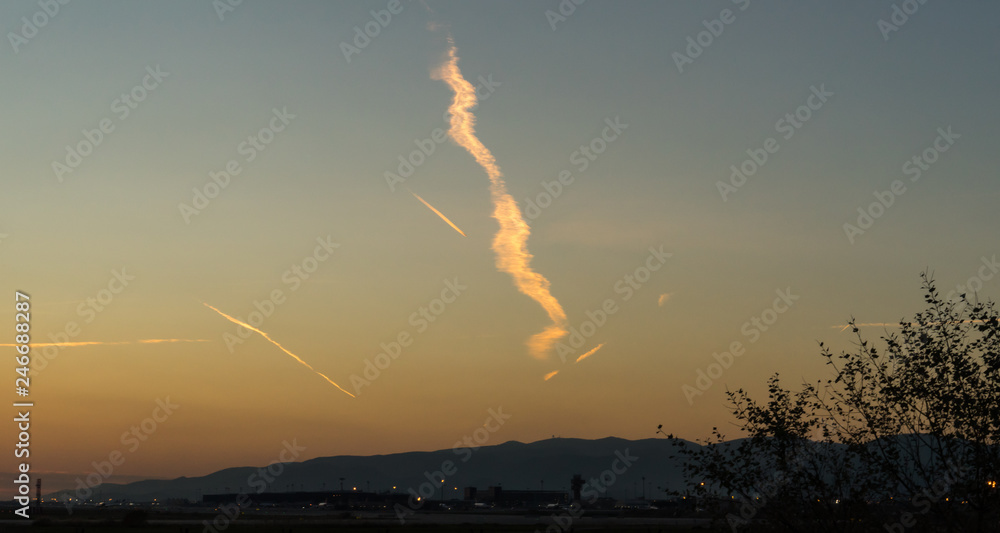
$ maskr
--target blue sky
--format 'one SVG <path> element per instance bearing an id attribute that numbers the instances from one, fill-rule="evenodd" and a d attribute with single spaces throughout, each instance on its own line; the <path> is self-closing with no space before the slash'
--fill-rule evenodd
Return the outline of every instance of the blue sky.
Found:
<path id="1" fill-rule="evenodd" d="M 998 251 L 997 68 L 996 3 L 927 1 L 885 38 L 878 20 L 892 21 L 893 1 L 618 2 L 587 0 L 553 28 L 546 11 L 559 12 L 560 2 L 406 1 L 350 61 L 342 50 L 389 2 L 244 2 L 219 17 L 211 2 L 70 2 L 24 43 L 10 38 L 44 7 L 35 1 L 3 4 L 5 124 L 0 145 L 6 168 L 0 214 L 0 250 L 7 288 L 33 294 L 35 338 L 47 339 L 73 321 L 83 326 L 75 341 L 113 342 L 172 338 L 206 342 L 66 347 L 35 378 L 38 409 L 52 423 L 37 425 L 40 469 L 82 474 L 163 396 L 184 406 L 117 475 L 189 475 L 268 459 L 282 439 L 299 436 L 312 456 L 444 448 L 475 427 L 486 409 L 502 405 L 514 414 L 500 439 L 531 441 L 552 436 L 648 438 L 659 422 L 692 439 L 729 420 L 722 405 L 725 385 L 759 391 L 772 371 L 813 380 L 825 374 L 816 341 L 849 348 L 850 338 L 831 327 L 854 315 L 862 322 L 894 322 L 920 309 L 919 272 L 930 267 L 945 291 L 978 276 L 982 297 L 996 297 L 999 283 L 987 266 Z M 534 269 L 545 276 L 574 326 L 610 298 L 621 308 L 564 363 L 554 353 L 546 362 L 529 357 L 523 342 L 547 324 L 544 312 L 496 269 L 490 244 L 496 229 L 485 174 L 465 150 L 446 139 L 400 187 L 390 188 L 385 177 L 444 121 L 453 93 L 430 73 L 445 60 L 451 35 L 465 79 L 494 83 L 475 110 L 478 137 L 492 152 L 522 210 L 568 169 L 575 178 L 530 224 Z M 243 319 L 276 289 L 287 297 L 260 328 L 342 386 L 401 331 L 414 333 L 416 341 L 355 399 L 344 396 L 257 336 L 228 351 L 224 336 L 233 326 L 201 305 L 204 301 Z M 733 341 L 749 341 L 742 326 L 774 305 L 775 291 L 790 289 L 799 297 L 692 406 L 681 391 Z M 456 277 L 470 288 L 419 334 L 408 319 Z M 241 170 L 201 212 L 186 221 L 179 210 L 233 159 Z M 60 182 L 52 167 L 104 120 L 115 128 Z M 136 279 L 88 323 L 79 309 L 124 267 Z M 616 286 L 646 262 L 651 246 L 674 254 L 626 302 Z M 724 200 L 717 184 L 774 137 L 767 162 Z M 293 290 L 283 277 L 326 237 L 341 245 Z M 906 186 L 861 235 L 844 233 L 896 179 Z M 583 171 L 574 155 L 616 119 L 627 126 Z M 787 140 L 776 123 L 808 103 L 814 88 L 832 93 Z M 294 116 L 250 162 L 240 144 L 274 123 L 275 109 Z M 166 74 L 124 118 L 113 105 L 157 69 Z M 925 152 L 937 158 L 915 182 L 902 167 Z M 464 239 L 409 194 L 409 187 L 469 234 Z M 677 54 L 688 54 L 689 38 L 709 44 L 679 70 Z M 959 135 L 930 153 L 941 128 Z M 575 365 L 574 357 L 603 342 L 602 350 Z M 65 454 L 58 443 L 69 435 L 80 443 Z M 247 444 L 232 452 L 233 434 Z"/>

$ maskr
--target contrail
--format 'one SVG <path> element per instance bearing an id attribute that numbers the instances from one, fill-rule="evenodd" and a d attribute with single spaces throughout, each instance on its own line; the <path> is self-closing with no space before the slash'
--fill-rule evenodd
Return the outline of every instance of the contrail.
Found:
<path id="1" fill-rule="evenodd" d="M 597 352 L 599 350 L 604 346 L 603 342 L 592 349 L 581 355 L 577 358 L 575 362 L 577 363 Z"/>
<path id="2" fill-rule="evenodd" d="M 426 206 L 436 214 L 449 225 L 463 236 L 467 235 L 459 228 L 449 219 L 442 213 L 426 201 L 421 197 L 415 193 L 409 191 L 412 195 Z"/>
<path id="3" fill-rule="evenodd" d="M 568 333 L 566 329 L 566 315 L 560 304 L 550 293 L 550 283 L 544 276 L 531 270 L 530 263 L 532 256 L 525 245 L 530 231 L 514 198 L 507 192 L 503 176 L 492 154 L 475 135 L 475 116 L 468 110 L 478 103 L 473 85 L 462 76 L 457 64 L 458 58 L 453 40 L 449 37 L 448 60 L 433 74 L 448 84 L 456 95 L 449 109 L 451 115 L 449 134 L 454 141 L 467 150 L 484 169 L 489 177 L 491 197 L 494 205 L 493 216 L 501 226 L 494 238 L 492 248 L 496 255 L 496 264 L 498 269 L 511 275 L 518 290 L 538 302 L 547 313 L 553 323 L 543 331 L 531 337 L 527 343 L 530 354 L 539 359 L 545 358 L 553 344 Z"/>
<path id="4" fill-rule="evenodd" d="M 902 325 L 899 323 L 859 323 L 853 325 L 857 327 L 888 327 L 897 328 Z M 967 320 L 944 322 L 933 322 L 927 324 L 929 325 L 956 324 L 963 323 L 982 323 L 985 321 L 976 319 L 977 320 Z M 840 331 L 844 331 L 852 327 L 851 323 L 843 325 L 838 325 L 830 326 L 831 329 L 840 329 Z M 906 324 L 911 326 L 915 324 L 911 322 Z"/>
<path id="5" fill-rule="evenodd" d="M 185 339 L 141 339 L 135 342 L 143 344 L 171 343 L 180 342 L 210 342 L 210 340 L 204 339 L 191 339 L 193 340 Z"/>
<path id="6" fill-rule="evenodd" d="M 602 343 L 583 354 L 578 357 L 575 362 L 577 363 L 597 352 L 599 350 L 605 345 Z M 559 373 L 559 371 L 555 370 L 544 375 L 544 380 L 547 381 Z"/>
<path id="7" fill-rule="evenodd" d="M 46 347 L 50 346 L 67 347 L 93 346 L 96 345 L 117 345 L 136 344 L 179 343 L 212 342 L 207 339 L 142 339 L 134 341 L 76 341 L 64 342 L 42 343 L 31 343 L 31 347 Z M 16 344 L 0 344 L 0 347 L 18 346 Z"/>
<path id="8" fill-rule="evenodd" d="M 316 370 L 310 365 L 275 341 L 270 338 L 268 334 L 248 324 L 226 314 L 214 307 L 206 303 L 202 304 L 208 307 L 232 322 L 258 333 L 270 342 L 297 361 L 325 379 L 325 380 L 353 398 L 356 396 L 344 389 L 324 374 Z"/>

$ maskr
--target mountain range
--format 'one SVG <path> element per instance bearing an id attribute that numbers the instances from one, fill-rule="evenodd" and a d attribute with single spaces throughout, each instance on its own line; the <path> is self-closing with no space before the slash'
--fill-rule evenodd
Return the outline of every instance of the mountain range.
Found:
<path id="1" fill-rule="evenodd" d="M 644 480 L 646 498 L 665 497 L 663 489 L 680 490 L 683 485 L 679 462 L 670 458 L 676 448 L 665 439 L 628 440 L 610 437 L 601 439 L 552 438 L 531 443 L 513 441 L 491 446 L 366 456 L 336 456 L 267 465 L 227 468 L 201 477 L 182 477 L 166 480 L 144 480 L 125 484 L 103 483 L 93 489 L 95 499 L 126 499 L 137 501 L 178 498 L 198 500 L 205 494 L 337 490 L 380 492 L 393 491 L 401 493 L 427 491 L 433 486 L 435 499 L 441 496 L 441 478 L 445 479 L 444 499 L 462 498 L 465 486 L 485 489 L 490 486 L 500 486 L 506 490 L 551 490 L 570 491 L 570 479 L 577 473 L 587 481 L 593 479 L 608 487 L 608 495 L 621 500 L 642 497 Z M 47 495 L 61 499 L 79 497 L 74 491 L 61 491 Z"/>

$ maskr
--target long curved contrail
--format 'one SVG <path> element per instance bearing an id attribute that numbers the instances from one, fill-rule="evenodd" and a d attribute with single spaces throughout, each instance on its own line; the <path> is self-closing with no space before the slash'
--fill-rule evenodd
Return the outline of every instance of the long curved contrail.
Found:
<path id="1" fill-rule="evenodd" d="M 353 398 L 355 395 L 344 389 L 324 374 L 316 370 L 310 365 L 275 341 L 266 333 L 252 326 L 229 315 L 206 303 L 202 304 L 221 315 L 232 322 L 244 327 L 259 334 L 297 361 L 325 379 L 325 380 Z"/>
<path id="2" fill-rule="evenodd" d="M 449 107 L 450 121 L 449 135 L 458 144 L 467 150 L 484 169 L 489 177 L 491 197 L 494 205 L 493 217 L 498 221 L 500 227 L 493 241 L 492 248 L 496 255 L 496 264 L 498 269 L 511 275 L 518 290 L 538 302 L 546 312 L 553 323 L 527 341 L 529 352 L 536 358 L 544 359 L 556 341 L 568 333 L 566 327 L 567 317 L 560 304 L 550 292 L 550 283 L 545 277 L 531 269 L 530 261 L 533 257 L 527 249 L 526 244 L 530 231 L 515 200 L 507 191 L 503 176 L 492 154 L 475 135 L 475 117 L 469 110 L 478 103 L 473 85 L 463 77 L 457 64 L 459 59 L 453 40 L 449 37 L 448 59 L 435 73 L 435 77 L 439 77 L 451 87 L 455 94 L 453 102 Z"/>

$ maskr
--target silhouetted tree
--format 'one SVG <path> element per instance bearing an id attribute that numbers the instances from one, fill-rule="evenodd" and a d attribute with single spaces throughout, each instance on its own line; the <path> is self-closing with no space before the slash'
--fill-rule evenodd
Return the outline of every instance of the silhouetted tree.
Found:
<path id="1" fill-rule="evenodd" d="M 748 530 L 758 523 L 791 531 L 1000 531 L 1000 490 L 996 486 L 1000 472 L 1000 325 L 994 302 L 983 303 L 965 294 L 947 300 L 941 297 L 930 274 L 921 275 L 927 308 L 909 321 L 900 321 L 899 332 L 881 336 L 881 349 L 863 338 L 854 319 L 848 324 L 857 339 L 854 349 L 836 355 L 821 343 L 821 354 L 833 370 L 833 377 L 792 391 L 782 387 L 777 373 L 769 381 L 768 402 L 756 403 L 744 390 L 726 391 L 735 417 L 747 438 L 729 442 L 716 427 L 710 440 L 695 448 L 668 434 L 679 447 L 685 475 L 690 485 L 708 487 L 719 501 L 732 503 L 723 509 L 731 526 Z"/>

